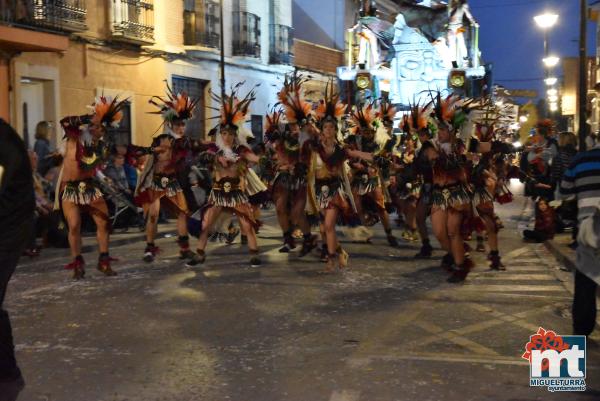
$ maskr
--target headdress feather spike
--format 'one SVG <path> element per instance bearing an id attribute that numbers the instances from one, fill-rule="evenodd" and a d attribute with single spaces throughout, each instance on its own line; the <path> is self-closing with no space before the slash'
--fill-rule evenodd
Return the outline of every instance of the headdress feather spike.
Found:
<path id="1" fill-rule="evenodd" d="M 374 106 L 374 102 L 370 102 L 361 106 L 355 106 L 352 111 L 350 115 L 353 125 L 351 130 L 354 134 L 358 133 L 360 128 L 369 128 L 375 130 L 379 127 L 379 123 L 380 113 L 376 110 Z"/>
<path id="2" fill-rule="evenodd" d="M 320 101 L 315 112 L 315 116 L 320 124 L 327 120 L 337 121 L 344 114 L 346 106 L 340 102 L 340 95 L 335 89 L 332 78 L 326 84 L 324 96 Z"/>
<path id="3" fill-rule="evenodd" d="M 309 81 L 310 77 L 306 77 L 294 71 L 295 72 L 285 75 L 283 87 L 277 94 L 279 102 L 283 107 L 284 109 L 287 121 L 291 123 L 302 123 L 308 121 L 312 116 L 312 105 L 304 99 L 305 96 L 303 88 L 304 84 Z"/>
<path id="4" fill-rule="evenodd" d="M 94 111 L 91 119 L 92 123 L 109 127 L 115 128 L 119 126 L 119 124 L 123 117 L 122 109 L 123 109 L 128 99 L 126 99 L 119 101 L 117 96 L 113 99 L 112 99 L 103 95 L 97 98 L 91 108 Z"/>
<path id="5" fill-rule="evenodd" d="M 175 93 L 166 80 L 166 97 L 156 96 L 152 96 L 148 102 L 160 110 L 149 112 L 151 114 L 160 114 L 165 122 L 170 122 L 177 120 L 186 120 L 192 118 L 194 110 L 200 99 L 191 99 L 186 92 Z"/>

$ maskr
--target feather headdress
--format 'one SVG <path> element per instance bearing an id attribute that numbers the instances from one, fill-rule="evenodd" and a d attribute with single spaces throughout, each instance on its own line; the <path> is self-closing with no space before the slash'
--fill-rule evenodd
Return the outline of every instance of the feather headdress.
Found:
<path id="1" fill-rule="evenodd" d="M 340 102 L 340 96 L 334 87 L 333 80 L 329 80 L 326 86 L 324 96 L 319 102 L 315 114 L 319 125 L 322 125 L 326 121 L 332 121 L 337 123 L 340 117 L 344 115 L 346 106 Z"/>
<path id="2" fill-rule="evenodd" d="M 243 126 L 247 119 L 251 103 L 256 99 L 256 93 L 255 89 L 261 84 L 257 85 L 253 88 L 242 98 L 237 95 L 240 88 L 244 83 L 244 80 L 231 88 L 231 94 L 224 94 L 222 97 L 211 92 L 211 96 L 215 101 L 220 103 L 220 109 L 213 108 L 211 109 L 220 111 L 220 115 L 214 118 L 219 118 L 219 126 L 222 128 L 233 128 L 237 130 Z"/>
<path id="3" fill-rule="evenodd" d="M 397 112 L 397 110 L 390 102 L 386 100 L 381 100 L 380 105 L 379 114 L 381 119 L 384 124 L 393 124 L 395 116 Z"/>
<path id="4" fill-rule="evenodd" d="M 186 92 L 182 92 L 176 94 L 165 80 L 167 88 L 166 97 L 154 96 L 149 100 L 149 103 L 159 108 L 159 111 L 149 112 L 152 114 L 160 114 L 165 122 L 171 122 L 177 120 L 185 120 L 190 119 L 193 115 L 194 110 L 200 99 L 191 99 Z"/>
<path id="5" fill-rule="evenodd" d="M 401 127 L 403 131 L 408 134 L 417 134 L 420 130 L 428 128 L 430 123 L 431 110 L 431 106 L 422 106 L 418 103 L 413 104 L 409 104 L 409 113 L 404 115 L 403 118 Z"/>
<path id="6" fill-rule="evenodd" d="M 117 96 L 113 99 L 101 95 L 100 97 L 96 98 L 94 103 L 90 107 L 93 111 L 91 118 L 91 122 L 94 124 L 101 125 L 108 128 L 108 127 L 117 128 L 123 117 L 122 109 L 127 101 L 127 99 L 119 101 Z"/>
<path id="7" fill-rule="evenodd" d="M 360 129 L 370 129 L 374 131 L 378 129 L 380 125 L 379 112 L 376 110 L 373 101 L 367 104 L 362 106 L 355 106 L 350 114 L 352 126 L 350 130 L 353 134 L 359 133 Z"/>
<path id="8" fill-rule="evenodd" d="M 435 95 L 431 94 L 432 100 L 429 106 L 433 108 L 433 117 L 438 125 L 444 125 L 449 129 L 457 131 L 464 125 L 467 120 L 467 115 L 470 110 L 470 106 L 473 101 L 472 99 L 463 99 L 457 95 L 452 94 L 444 98 L 442 98 L 441 92 L 437 92 Z"/>
<path id="9" fill-rule="evenodd" d="M 285 76 L 283 87 L 278 93 L 279 103 L 284 107 L 286 118 L 289 123 L 295 123 L 304 124 L 312 117 L 312 105 L 304 99 L 303 84 L 310 80 L 310 76 L 305 77 L 295 71 L 294 72 Z"/>
<path id="10" fill-rule="evenodd" d="M 265 119 L 265 137 L 269 143 L 277 134 L 282 132 L 282 118 L 284 113 L 280 107 L 274 106 L 271 110 L 271 112 L 266 114 Z"/>
<path id="11" fill-rule="evenodd" d="M 491 98 L 484 98 L 479 103 L 481 104 L 474 104 L 473 108 L 476 112 L 472 118 L 475 125 L 475 134 L 479 140 L 485 142 L 489 141 L 494 137 L 495 125 L 501 118 L 504 110 L 496 105 Z"/>

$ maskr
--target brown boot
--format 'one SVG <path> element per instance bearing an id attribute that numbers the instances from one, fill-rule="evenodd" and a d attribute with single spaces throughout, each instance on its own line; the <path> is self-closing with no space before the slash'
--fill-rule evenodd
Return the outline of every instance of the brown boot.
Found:
<path id="1" fill-rule="evenodd" d="M 101 255 L 98 264 L 96 268 L 106 276 L 116 276 L 117 274 L 118 273 L 113 270 L 112 269 L 110 263 L 111 262 L 111 258 L 107 255 Z"/>

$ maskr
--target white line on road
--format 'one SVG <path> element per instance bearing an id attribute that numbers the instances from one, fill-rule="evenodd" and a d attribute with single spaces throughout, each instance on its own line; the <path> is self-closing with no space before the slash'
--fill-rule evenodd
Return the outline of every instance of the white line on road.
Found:
<path id="1" fill-rule="evenodd" d="M 360 394 L 358 391 L 348 390 L 335 390 L 332 394 L 329 400 L 330 401 L 357 401 L 359 400 Z"/>

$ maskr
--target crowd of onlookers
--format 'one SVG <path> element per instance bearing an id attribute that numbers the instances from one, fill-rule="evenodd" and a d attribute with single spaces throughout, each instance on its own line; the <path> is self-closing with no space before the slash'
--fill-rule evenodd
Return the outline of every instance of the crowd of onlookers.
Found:
<path id="1" fill-rule="evenodd" d="M 559 188 L 565 172 L 569 167 L 578 150 L 577 149 L 578 138 L 573 132 L 565 132 L 555 133 L 552 121 L 544 120 L 537 124 L 535 131 L 523 146 L 520 162 L 521 176 L 525 184 L 525 195 L 531 197 L 535 204 L 535 221 L 534 228 L 523 232 L 524 238 L 529 241 L 540 242 L 553 238 L 556 233 L 571 230 L 573 237 L 572 247 L 576 247 L 577 223 L 577 205 L 574 197 L 560 197 Z M 589 149 L 596 144 L 596 135 L 589 135 L 587 143 Z"/>

